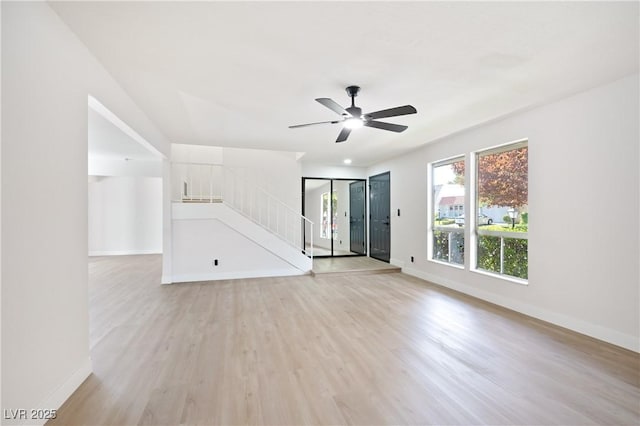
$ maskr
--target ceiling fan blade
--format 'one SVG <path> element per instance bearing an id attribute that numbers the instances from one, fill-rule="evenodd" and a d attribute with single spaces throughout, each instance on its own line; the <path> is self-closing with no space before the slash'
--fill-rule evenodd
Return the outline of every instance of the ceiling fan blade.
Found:
<path id="1" fill-rule="evenodd" d="M 339 134 L 337 140 L 336 138 L 336 143 L 338 143 L 346 141 L 349 135 L 350 135 L 351 129 L 346 127 L 344 127 Z"/>
<path id="2" fill-rule="evenodd" d="M 396 132 L 402 132 L 408 128 L 408 126 L 394 124 L 390 123 L 375 121 L 365 121 L 364 126 L 376 128 Z"/>
<path id="3" fill-rule="evenodd" d="M 388 109 L 387 109 L 365 114 L 365 117 L 372 119 L 376 119 L 381 118 L 398 116 L 412 114 L 417 113 L 417 110 L 413 106 L 409 105 L 402 106 Z"/>
<path id="4" fill-rule="evenodd" d="M 340 115 L 345 115 L 350 116 L 350 114 L 341 106 L 330 98 L 317 98 L 316 101 L 320 103 L 324 106 L 330 109 Z"/>
<path id="5" fill-rule="evenodd" d="M 334 120 L 332 121 L 326 121 L 309 123 L 296 125 L 289 126 L 289 128 L 298 128 L 303 127 L 316 125 L 323 124 L 335 124 L 340 122 L 340 120 Z"/>

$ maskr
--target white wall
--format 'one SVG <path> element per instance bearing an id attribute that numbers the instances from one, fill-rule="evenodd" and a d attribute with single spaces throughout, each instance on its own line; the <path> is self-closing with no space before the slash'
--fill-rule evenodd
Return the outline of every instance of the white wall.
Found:
<path id="1" fill-rule="evenodd" d="M 155 177 L 97 177 L 89 180 L 88 199 L 88 216 L 89 256 L 135 254 L 162 253 L 162 179 Z"/>
<path id="2" fill-rule="evenodd" d="M 301 209 L 301 191 L 300 187 L 301 177 L 300 164 L 297 160 L 295 152 L 274 151 L 179 144 L 172 144 L 171 163 L 199 163 L 196 167 L 179 164 L 174 164 L 172 172 L 172 199 L 176 201 L 180 200 L 183 189 L 183 182 L 187 182 L 191 189 L 188 194 L 196 198 L 202 196 L 207 197 L 212 193 L 215 199 L 225 193 L 230 196 L 233 188 L 232 183 L 226 180 L 234 178 L 248 181 L 250 187 L 257 185 L 271 194 L 295 211 L 299 213 Z M 225 173 L 218 165 L 225 165 Z M 211 177 L 215 181 L 210 185 Z M 228 188 L 222 188 L 223 182 Z"/>
<path id="3" fill-rule="evenodd" d="M 174 221 L 173 261 L 174 277 L 174 282 L 272 276 L 293 275 L 299 275 L 300 271 L 296 270 L 286 262 L 248 239 L 238 232 L 217 219 L 204 219 L 202 220 L 182 220 Z M 215 258 L 219 261 L 217 267 L 212 263 Z"/>
<path id="4" fill-rule="evenodd" d="M 211 164 L 223 164 L 223 147 L 217 147 L 185 144 L 171 144 L 171 161 L 174 162 Z"/>
<path id="5" fill-rule="evenodd" d="M 88 159 L 88 174 L 92 176 L 125 176 L 162 177 L 162 160 L 131 160 L 95 157 L 91 156 Z"/>
<path id="6" fill-rule="evenodd" d="M 302 162 L 301 170 L 302 176 L 307 177 L 329 178 L 360 179 L 365 179 L 367 176 L 367 169 L 363 168 L 346 166 L 326 166 Z"/>
<path id="7" fill-rule="evenodd" d="M 604 86 L 442 139 L 419 150 L 371 167 L 368 175 L 391 170 L 391 211 L 402 208 L 402 217 L 392 216 L 391 258 L 409 273 L 481 298 L 636 351 L 640 350 L 639 283 L 639 230 L 637 216 L 639 209 L 639 89 L 637 74 Z M 427 260 L 427 163 L 446 158 L 472 151 L 524 138 L 529 139 L 529 285 L 520 285 L 464 269 L 460 270 Z M 602 210 L 602 206 L 616 206 L 619 216 Z M 415 263 L 409 263 L 410 256 L 415 256 Z"/>
<path id="8" fill-rule="evenodd" d="M 296 158 L 296 152 L 272 151 L 249 149 L 230 148 L 224 147 L 223 152 L 223 159 L 225 167 L 244 169 L 247 177 L 252 181 L 258 182 L 263 188 L 297 212 L 301 212 L 301 167 Z"/>
<path id="9" fill-rule="evenodd" d="M 292 246 L 226 205 L 221 203 L 174 203 L 173 208 L 173 282 L 197 281 L 272 276 L 300 275 L 312 270 L 312 261 L 301 253 L 300 249 Z M 218 265 L 213 264 L 213 259 L 218 259 Z"/>
<path id="10" fill-rule="evenodd" d="M 91 93 L 113 112 L 123 118 L 161 152 L 167 153 L 168 143 L 102 67 L 95 60 L 45 2 L 2 2 L 2 263 L 2 409 L 58 408 L 91 371 L 88 326 L 87 262 L 88 241 L 87 226 L 87 96 Z M 25 189 L 38 188 L 37 194 Z"/>

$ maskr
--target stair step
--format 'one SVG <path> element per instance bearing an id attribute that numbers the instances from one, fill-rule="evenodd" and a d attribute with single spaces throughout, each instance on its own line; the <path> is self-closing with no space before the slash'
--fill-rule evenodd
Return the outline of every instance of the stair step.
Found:
<path id="1" fill-rule="evenodd" d="M 381 269 L 366 269 L 354 270 L 332 271 L 311 271 L 311 276 L 333 276 L 356 275 L 378 274 L 397 273 L 401 272 L 401 268 L 397 267 L 391 267 L 393 268 Z"/>
<path id="2" fill-rule="evenodd" d="M 355 256 L 351 257 L 325 258 L 315 258 L 312 270 L 312 275 L 317 276 L 346 275 L 381 274 L 388 273 L 396 273 L 401 272 L 401 268 L 394 265 L 364 256 Z"/>

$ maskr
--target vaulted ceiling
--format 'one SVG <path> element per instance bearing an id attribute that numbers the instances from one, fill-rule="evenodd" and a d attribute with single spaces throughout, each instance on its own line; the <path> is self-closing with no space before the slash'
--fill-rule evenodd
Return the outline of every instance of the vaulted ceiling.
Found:
<path id="1" fill-rule="evenodd" d="M 303 161 L 332 165 L 341 164 L 345 157 L 353 158 L 353 166 L 366 166 L 413 149 L 447 135 L 512 112 L 550 101 L 639 71 L 638 2 L 280 2 L 52 2 L 53 8 L 172 142 L 305 152 Z M 344 87 L 354 84 L 363 87 L 356 103 L 367 112 L 412 103 L 419 114 L 384 120 L 409 126 L 409 130 L 399 134 L 368 128 L 359 129 L 344 144 L 333 143 L 340 129 L 338 124 L 292 129 L 288 125 L 334 119 L 337 115 L 313 100 L 327 96 L 346 106 L 349 101 Z"/>

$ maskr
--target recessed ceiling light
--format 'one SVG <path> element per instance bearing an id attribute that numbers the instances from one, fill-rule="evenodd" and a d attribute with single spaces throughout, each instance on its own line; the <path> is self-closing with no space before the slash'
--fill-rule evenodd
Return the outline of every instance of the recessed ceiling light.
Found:
<path id="1" fill-rule="evenodd" d="M 343 161 L 345 165 L 346 163 L 347 165 L 352 163 L 352 160 L 350 159 L 346 159 Z"/>

